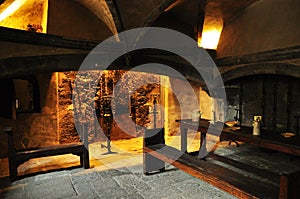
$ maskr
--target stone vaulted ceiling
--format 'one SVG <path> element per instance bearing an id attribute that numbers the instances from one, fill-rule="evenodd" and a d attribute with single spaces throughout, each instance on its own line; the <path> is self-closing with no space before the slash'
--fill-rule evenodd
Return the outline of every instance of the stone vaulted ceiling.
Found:
<path id="1" fill-rule="evenodd" d="M 163 0 L 66 0 L 62 1 L 52 0 L 47 0 L 49 7 L 48 13 L 57 14 L 62 17 L 60 21 L 65 21 L 67 17 L 63 12 L 59 13 L 54 12 L 58 9 L 50 5 L 60 2 L 66 2 L 64 9 L 80 9 L 84 12 L 87 12 L 86 19 L 92 19 L 93 16 L 99 19 L 98 30 L 105 33 L 102 38 L 96 37 L 90 41 L 88 38 L 80 39 L 67 36 L 62 33 L 58 34 L 54 31 L 49 34 L 39 34 L 31 32 L 11 30 L 0 27 L 0 40 L 1 44 L 0 57 L 0 62 L 1 78 L 10 77 L 28 72 L 34 73 L 42 70 L 51 72 L 65 70 L 76 70 L 88 52 L 102 40 L 106 39 L 108 34 L 115 35 L 119 32 L 133 28 L 152 26 L 171 28 L 186 34 L 196 40 L 201 33 L 204 21 L 204 17 L 210 16 L 212 18 L 222 19 L 224 24 L 228 23 L 240 14 L 245 9 L 255 3 L 264 0 Z M 76 20 L 80 21 L 80 18 L 76 19 L 72 16 L 68 17 L 75 22 L 65 29 L 72 29 L 76 24 Z M 0 13 L 4 5 L 8 6 L 13 0 L 2 1 L 0 7 Z M 51 27 L 48 22 L 48 29 L 51 30 Z M 62 23 L 62 27 L 69 24 Z M 70 32 L 74 34 L 75 30 Z M 155 57 L 158 59 L 163 57 Z M 27 68 L 23 68 L 25 64 Z M 48 19 L 49 23 L 52 20 Z"/>

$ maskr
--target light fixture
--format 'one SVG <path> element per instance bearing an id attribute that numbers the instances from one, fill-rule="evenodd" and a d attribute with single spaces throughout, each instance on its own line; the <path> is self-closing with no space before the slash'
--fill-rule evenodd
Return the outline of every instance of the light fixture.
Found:
<path id="1" fill-rule="evenodd" d="M 220 37 L 223 27 L 223 20 L 219 18 L 215 17 L 205 16 L 205 17 L 202 34 L 201 37 L 198 38 L 198 46 L 203 48 L 208 49 L 216 50 L 219 42 Z"/>

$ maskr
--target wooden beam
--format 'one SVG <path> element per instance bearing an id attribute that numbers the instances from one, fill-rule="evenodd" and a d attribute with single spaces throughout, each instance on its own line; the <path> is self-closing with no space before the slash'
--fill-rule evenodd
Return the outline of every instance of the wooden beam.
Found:
<path id="1" fill-rule="evenodd" d="M 271 50 L 255 53 L 245 55 L 237 56 L 232 56 L 221 58 L 216 59 L 216 63 L 218 67 L 227 66 L 231 66 L 247 64 L 256 63 L 268 62 L 281 61 L 287 60 L 296 59 L 300 58 L 300 45 L 296 46 L 289 47 L 272 50 Z"/>
<path id="2" fill-rule="evenodd" d="M 96 45 L 100 43 L 100 40 L 99 42 L 95 41 L 82 41 L 78 40 L 70 39 L 60 36 L 47 34 L 32 32 L 27 31 L 8 28 L 4 27 L 0 27 L 0 41 L 29 44 L 34 45 L 53 47 L 60 48 L 76 49 L 85 50 L 92 50 Z"/>
<path id="3" fill-rule="evenodd" d="M 81 64 L 86 56 L 86 54 L 77 55 L 49 55 L 43 56 L 23 57 L 11 58 L 0 60 L 0 79 L 20 77 L 33 74 L 44 73 L 63 71 L 74 71 L 78 70 Z"/>

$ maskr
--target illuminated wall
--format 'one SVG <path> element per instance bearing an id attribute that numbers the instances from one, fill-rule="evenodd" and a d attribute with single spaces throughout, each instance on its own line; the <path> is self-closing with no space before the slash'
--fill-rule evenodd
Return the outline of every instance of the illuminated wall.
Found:
<path id="1" fill-rule="evenodd" d="M 300 14 L 299 9 L 300 5 L 300 1 L 294 0 L 276 1 L 276 3 L 271 0 L 263 0 L 265 1 L 260 1 L 247 8 L 231 21 L 224 26 L 218 47 L 218 57 L 234 56 L 264 51 L 293 46 L 300 45 L 300 27 L 299 22 Z"/>
<path id="2" fill-rule="evenodd" d="M 0 25 L 5 27 L 31 31 L 38 32 L 47 33 L 47 28 L 48 0 L 16 0 L 14 1 L 7 1 L 0 6 Z"/>
<path id="3" fill-rule="evenodd" d="M 223 26 L 223 22 L 222 18 L 218 17 L 205 16 L 204 24 L 201 38 L 198 38 L 198 45 L 206 49 L 212 49 L 216 50 L 218 45 L 220 36 L 222 31 Z"/>

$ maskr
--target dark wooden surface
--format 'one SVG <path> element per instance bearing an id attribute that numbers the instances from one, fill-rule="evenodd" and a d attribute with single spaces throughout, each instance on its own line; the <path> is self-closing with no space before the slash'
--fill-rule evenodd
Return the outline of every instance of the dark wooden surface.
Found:
<path id="1" fill-rule="evenodd" d="M 82 151 L 83 144 L 80 142 L 76 142 L 78 143 L 63 144 L 44 147 L 33 149 L 24 150 L 20 151 L 16 151 L 16 161 L 23 162 L 27 161 L 30 159 L 34 158 L 51 156 L 63 154 L 68 154 L 68 153 L 76 155 L 80 155 L 80 153 L 82 153 L 83 149 Z"/>
<path id="2" fill-rule="evenodd" d="M 148 153 L 155 157 L 175 166 L 176 167 L 184 171 L 221 189 L 227 192 L 240 198 L 278 198 L 279 192 L 279 186 L 274 186 L 274 184 L 270 184 L 244 175 L 233 171 L 227 168 L 212 163 L 208 161 L 201 160 L 197 158 L 193 157 L 174 148 L 163 144 L 154 145 L 145 147 L 144 150 Z"/>
<path id="3" fill-rule="evenodd" d="M 232 130 L 232 128 L 224 126 L 220 135 L 221 138 L 226 138 L 226 139 L 239 141 L 258 146 L 259 147 L 265 148 L 295 155 L 300 156 L 300 137 L 298 136 L 287 138 L 284 137 L 279 134 L 273 132 L 265 129 L 262 129 L 260 136 L 256 136 L 252 135 L 252 127 L 240 126 L 241 130 Z M 211 129 L 207 134 L 218 135 L 214 130 L 216 127 L 220 128 L 224 123 L 220 123 L 210 124 L 208 120 L 201 119 L 199 122 L 191 122 L 193 121 L 188 119 L 186 120 L 176 120 L 180 123 L 181 129 L 191 129 L 196 131 L 200 131 L 202 134 L 206 134 L 209 127 Z M 185 137 L 180 139 L 186 139 Z M 185 133 L 182 134 L 185 136 Z"/>
<path id="4" fill-rule="evenodd" d="M 290 173 L 274 173 L 270 171 L 258 168 L 250 167 L 242 163 L 222 157 L 210 155 L 205 160 L 199 159 L 199 156 L 195 157 L 191 155 L 191 153 L 188 154 L 185 148 L 180 151 L 163 143 L 156 144 L 144 146 L 144 152 L 158 159 L 173 165 L 178 168 L 227 192 L 239 198 L 299 198 L 300 172 Z M 261 136 L 252 136 L 252 127 L 241 127 L 241 131 L 234 131 L 228 127 L 223 127 L 223 123 L 216 123 L 211 124 L 210 135 L 215 133 L 214 129 L 222 129 L 221 137 L 225 137 L 242 141 L 259 146 L 266 145 L 263 147 L 293 154 L 299 155 L 298 137 L 288 139 L 278 136 L 273 135 L 271 131 L 263 130 Z M 181 143 L 186 148 L 187 135 L 187 129 L 191 129 L 197 131 L 202 131 L 202 135 L 206 135 L 207 130 L 210 125 L 209 120 L 201 120 L 199 122 L 193 122 L 190 120 L 180 120 L 181 126 L 180 126 L 183 133 Z M 216 164 L 211 158 L 225 163 L 249 173 L 253 173 L 260 178 L 253 177 L 243 173 L 237 172 L 227 167 Z M 268 180 L 266 181 L 262 181 L 261 177 Z"/>
<path id="5" fill-rule="evenodd" d="M 164 139 L 162 139 L 162 132 L 144 139 L 144 154 L 148 155 L 144 157 L 144 169 L 151 160 L 155 160 L 160 165 L 164 162 L 171 164 L 178 168 L 227 192 L 239 198 L 298 198 L 300 192 L 299 188 L 300 182 L 300 172 L 284 173 L 276 173 L 260 168 L 249 167 L 247 165 L 237 161 L 211 154 L 204 160 L 194 156 L 184 150 L 180 151 L 164 144 Z M 202 120 L 198 123 L 190 120 L 181 120 L 181 128 L 183 128 L 186 133 L 188 128 L 198 131 L 203 131 L 208 128 L 209 124 L 208 120 Z M 256 144 L 262 142 L 256 140 L 269 140 L 269 135 L 265 134 L 260 137 L 256 136 L 253 137 L 252 132 L 250 127 L 245 127 L 244 137 L 240 137 L 247 139 L 253 138 L 251 142 Z M 216 123 L 212 125 L 212 129 L 210 132 L 214 133 L 214 127 L 222 128 L 222 134 L 231 135 L 235 135 L 239 132 L 233 131 L 228 127 L 223 128 L 223 123 Z M 232 168 L 225 166 L 227 164 L 244 172 L 238 172 Z M 226 163 L 224 165 L 216 163 L 216 161 Z M 297 147 L 297 145 L 295 146 L 288 142 L 289 146 Z M 278 145 L 286 144 L 286 140 L 283 144 L 281 141 Z M 263 133 L 268 133 L 267 131 Z"/>
<path id="6" fill-rule="evenodd" d="M 207 158 L 210 159 L 216 160 L 223 163 L 230 165 L 234 167 L 250 173 L 254 173 L 255 175 L 260 176 L 271 181 L 273 181 L 279 183 L 280 181 L 280 176 L 276 173 L 269 170 L 268 170 L 254 166 L 240 162 L 223 156 L 215 154 L 209 154 Z M 188 153 L 190 154 L 188 155 L 197 156 L 197 153 L 193 154 Z"/>
<path id="7" fill-rule="evenodd" d="M 145 152 L 156 158 L 173 165 L 185 172 L 209 183 L 239 198 L 280 198 L 298 199 L 300 192 L 299 188 L 300 182 L 300 172 L 296 172 L 287 174 L 286 173 L 272 174 L 277 176 L 273 178 L 270 175 L 267 181 L 235 171 L 220 165 L 216 164 L 212 161 L 207 161 L 201 160 L 164 144 L 157 144 L 144 147 L 144 152 Z M 260 174 L 256 173 L 254 174 L 258 175 Z M 264 177 L 269 174 L 265 174 Z"/>

